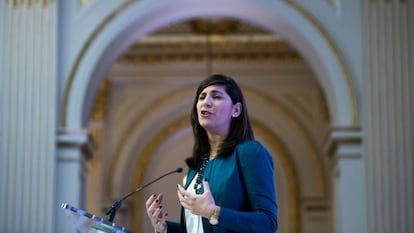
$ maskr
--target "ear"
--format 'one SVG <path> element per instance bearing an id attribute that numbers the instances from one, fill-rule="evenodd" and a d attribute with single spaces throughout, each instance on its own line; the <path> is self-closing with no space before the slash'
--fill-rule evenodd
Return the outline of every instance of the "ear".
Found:
<path id="1" fill-rule="evenodd" d="M 240 116 L 240 115 L 242 111 L 242 106 L 240 102 L 237 103 L 233 106 L 232 117 L 235 118 L 239 116 Z"/>

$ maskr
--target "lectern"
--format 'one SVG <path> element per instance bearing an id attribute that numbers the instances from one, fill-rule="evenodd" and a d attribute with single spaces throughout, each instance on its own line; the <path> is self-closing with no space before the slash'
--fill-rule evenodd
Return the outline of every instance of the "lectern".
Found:
<path id="1" fill-rule="evenodd" d="M 87 212 L 87 211 L 83 210 L 66 203 L 61 203 L 61 207 L 69 218 L 73 223 L 78 231 L 81 233 L 133 233 L 124 228 L 126 227 L 119 226 L 102 218 L 96 216 Z"/>

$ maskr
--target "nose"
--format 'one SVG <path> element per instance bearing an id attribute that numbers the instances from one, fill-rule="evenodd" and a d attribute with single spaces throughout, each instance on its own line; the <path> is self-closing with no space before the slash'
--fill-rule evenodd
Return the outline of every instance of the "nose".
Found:
<path id="1" fill-rule="evenodd" d="M 211 107 L 212 106 L 212 102 L 211 98 L 207 96 L 204 100 L 204 105 L 207 107 Z"/>

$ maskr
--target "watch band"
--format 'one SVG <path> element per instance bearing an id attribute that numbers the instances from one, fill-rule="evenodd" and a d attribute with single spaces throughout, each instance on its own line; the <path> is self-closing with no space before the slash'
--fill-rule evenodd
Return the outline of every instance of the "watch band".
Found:
<path id="1" fill-rule="evenodd" d="M 209 223 L 212 225 L 217 225 L 219 223 L 220 209 L 222 209 L 218 206 L 214 206 L 214 209 L 212 214 L 209 219 Z"/>

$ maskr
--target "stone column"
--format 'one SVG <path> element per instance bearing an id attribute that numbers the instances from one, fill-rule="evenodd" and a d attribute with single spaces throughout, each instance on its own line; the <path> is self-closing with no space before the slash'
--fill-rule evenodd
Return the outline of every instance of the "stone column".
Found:
<path id="1" fill-rule="evenodd" d="M 414 112 L 414 78 L 413 65 L 414 45 L 413 40 L 414 36 L 413 17 L 414 12 L 413 1 L 405 0 L 373 0 L 364 2 L 365 10 L 364 14 L 366 23 L 364 33 L 366 55 L 363 88 L 364 92 L 362 109 L 363 113 L 364 142 L 366 146 L 367 156 L 366 160 L 367 178 L 368 211 L 369 233 L 405 233 L 414 232 Z"/>
<path id="2" fill-rule="evenodd" d="M 57 192 L 56 195 L 56 226 L 55 228 L 56 232 L 66 233 L 72 233 L 76 232 L 75 224 L 64 213 L 60 206 L 61 203 L 67 203 L 78 208 L 85 210 L 86 189 L 85 185 L 86 177 L 86 160 L 90 159 L 93 153 L 94 147 L 93 141 L 86 130 L 79 130 L 75 131 L 61 130 L 58 137 L 58 149 L 56 187 Z"/>
<path id="3" fill-rule="evenodd" d="M 0 1 L 0 185 L 0 232 L 38 232 L 53 233 L 55 204 L 55 160 L 57 85 L 56 69 L 57 65 L 57 36 L 56 31 L 57 15 L 56 17 L 57 7 L 56 1 Z"/>
<path id="4" fill-rule="evenodd" d="M 327 154 L 331 156 L 332 170 L 332 200 L 333 228 L 332 232 L 339 233 L 366 233 L 367 229 L 366 220 L 367 220 L 366 199 L 366 177 L 363 156 L 363 149 L 361 145 L 361 133 L 359 128 L 355 127 L 348 127 L 344 128 L 336 128 L 332 129 L 327 140 L 325 149 Z"/>

